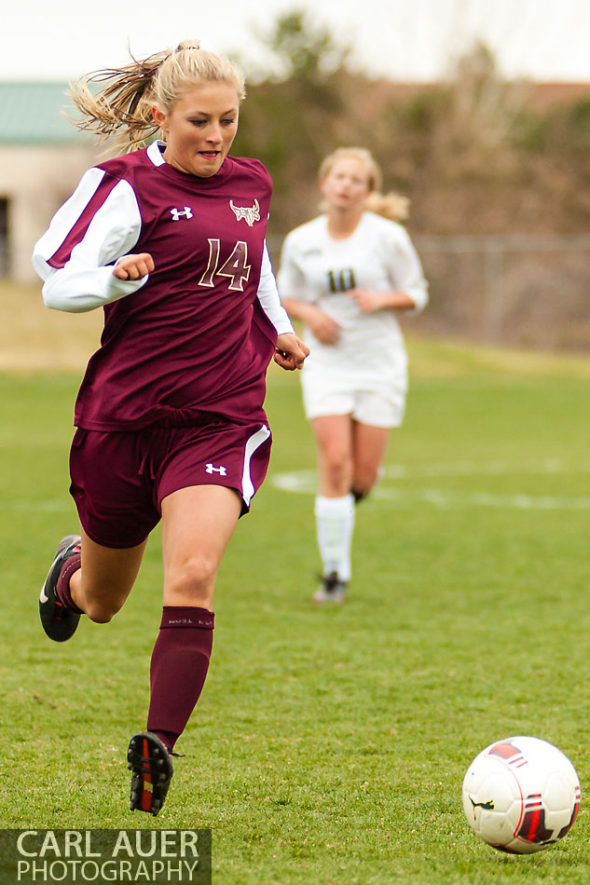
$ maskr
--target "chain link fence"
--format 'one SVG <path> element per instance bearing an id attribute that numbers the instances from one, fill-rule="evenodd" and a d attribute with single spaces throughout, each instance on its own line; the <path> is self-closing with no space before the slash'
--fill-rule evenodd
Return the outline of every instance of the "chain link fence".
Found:
<path id="1" fill-rule="evenodd" d="M 590 351 L 590 234 L 567 235 L 443 236 L 415 236 L 414 241 L 420 254 L 430 286 L 430 304 L 424 313 L 415 320 L 414 328 L 437 336 L 461 338 L 489 344 L 503 344 L 553 350 Z"/>
<path id="2" fill-rule="evenodd" d="M 405 321 L 405 328 L 437 337 L 459 339 L 492 345 L 506 345 L 547 350 L 590 351 L 590 234 L 565 235 L 452 235 L 448 236 L 414 235 L 413 241 L 420 255 L 429 284 L 430 302 L 424 313 Z M 269 243 L 274 269 L 278 270 L 282 238 L 274 236 Z"/>

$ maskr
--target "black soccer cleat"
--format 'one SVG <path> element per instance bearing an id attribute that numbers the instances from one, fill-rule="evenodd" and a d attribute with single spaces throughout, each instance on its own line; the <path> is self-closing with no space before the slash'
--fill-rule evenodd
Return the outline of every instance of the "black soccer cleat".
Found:
<path id="1" fill-rule="evenodd" d="M 345 596 L 348 584 L 348 582 L 340 580 L 337 572 L 333 571 L 323 577 L 322 582 L 315 594 L 313 598 L 315 603 L 341 603 Z"/>
<path id="2" fill-rule="evenodd" d="M 56 590 L 58 578 L 66 561 L 75 555 L 79 554 L 81 539 L 79 535 L 69 535 L 61 539 L 57 549 L 56 554 L 40 594 L 39 601 L 39 609 L 42 626 L 48 637 L 57 642 L 67 641 L 73 634 L 77 628 L 80 617 L 80 614 L 69 609 L 59 600 Z"/>
<path id="3" fill-rule="evenodd" d="M 173 766 L 168 749 L 158 736 L 150 732 L 138 734 L 131 738 L 127 755 L 128 767 L 132 772 L 130 799 L 130 808 L 144 811 L 156 816 L 162 807 L 173 775 Z"/>

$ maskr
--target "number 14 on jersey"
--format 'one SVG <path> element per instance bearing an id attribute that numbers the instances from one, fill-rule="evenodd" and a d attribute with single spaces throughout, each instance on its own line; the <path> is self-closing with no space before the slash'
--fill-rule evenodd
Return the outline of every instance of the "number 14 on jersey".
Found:
<path id="1" fill-rule="evenodd" d="M 215 286 L 215 278 L 219 276 L 229 279 L 228 287 L 230 291 L 243 291 L 245 282 L 249 279 L 251 265 L 247 263 L 248 255 L 248 244 L 243 241 L 237 241 L 229 257 L 224 262 L 221 253 L 221 241 L 217 238 L 209 238 L 209 257 L 207 267 L 199 281 L 199 285 L 212 288 Z M 223 262 L 220 267 L 220 260 Z"/>

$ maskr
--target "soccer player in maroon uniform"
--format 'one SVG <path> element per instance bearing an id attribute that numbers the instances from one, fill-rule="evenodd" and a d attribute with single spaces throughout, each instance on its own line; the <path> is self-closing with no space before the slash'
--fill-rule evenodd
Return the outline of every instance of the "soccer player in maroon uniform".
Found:
<path id="1" fill-rule="evenodd" d="M 164 801 L 173 771 L 170 755 L 194 708 L 206 678 L 212 644 L 214 584 L 220 561 L 239 517 L 246 511 L 267 470 L 271 436 L 263 406 L 266 370 L 271 358 L 287 370 L 300 368 L 309 350 L 297 337 L 279 300 L 264 241 L 272 186 L 267 170 L 257 160 L 229 157 L 244 92 L 243 76 L 229 60 L 201 50 L 194 40 L 119 70 L 94 75 L 103 88 L 96 95 L 83 80 L 72 95 L 83 116 L 79 125 L 107 135 L 118 134 L 129 152 L 88 169 L 71 198 L 60 208 L 35 248 L 33 264 L 44 281 L 43 296 L 48 307 L 77 312 L 103 307 L 105 320 L 100 347 L 90 360 L 75 403 L 75 433 L 70 456 L 71 488 L 81 523 L 81 534 L 63 538 L 40 595 L 40 615 L 46 634 L 56 642 L 71 638 L 83 613 L 97 623 L 107 623 L 123 606 L 137 575 L 149 533 L 161 518 L 164 577 L 162 621 L 151 659 L 149 708 L 146 731 L 131 738 L 127 760 L 132 771 L 131 807 L 157 814 Z M 143 148 L 146 139 L 159 130 L 163 139 Z"/>

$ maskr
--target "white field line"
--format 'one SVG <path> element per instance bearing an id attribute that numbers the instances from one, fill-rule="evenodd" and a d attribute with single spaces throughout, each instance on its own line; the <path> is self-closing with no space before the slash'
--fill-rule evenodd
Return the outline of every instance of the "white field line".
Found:
<path id="1" fill-rule="evenodd" d="M 427 487 L 415 489 L 406 489 L 388 484 L 387 480 L 401 480 L 411 478 L 484 476 L 554 475 L 562 473 L 586 473 L 590 471 L 590 460 L 573 465 L 560 459 L 519 462 L 496 460 L 485 462 L 470 461 L 444 462 L 416 466 L 402 465 L 389 465 L 384 469 L 381 483 L 374 491 L 374 498 L 393 501 L 399 504 L 417 500 L 442 509 L 471 506 L 524 510 L 590 510 L 590 496 L 569 497 L 565 496 L 518 494 L 496 494 L 486 491 L 466 493 Z M 303 494 L 316 494 L 318 473 L 314 470 L 303 470 L 272 475 L 269 482 L 277 488 L 287 492 Z"/>
<path id="2" fill-rule="evenodd" d="M 503 509 L 526 510 L 590 510 L 590 496 L 572 497 L 542 495 L 538 496 L 521 494 L 509 495 L 498 495 L 486 492 L 456 493 L 451 491 L 428 488 L 412 490 L 391 489 L 380 487 L 375 490 L 375 497 L 400 503 L 418 500 L 441 509 L 451 509 L 457 507 L 467 507 L 471 506 Z"/>

